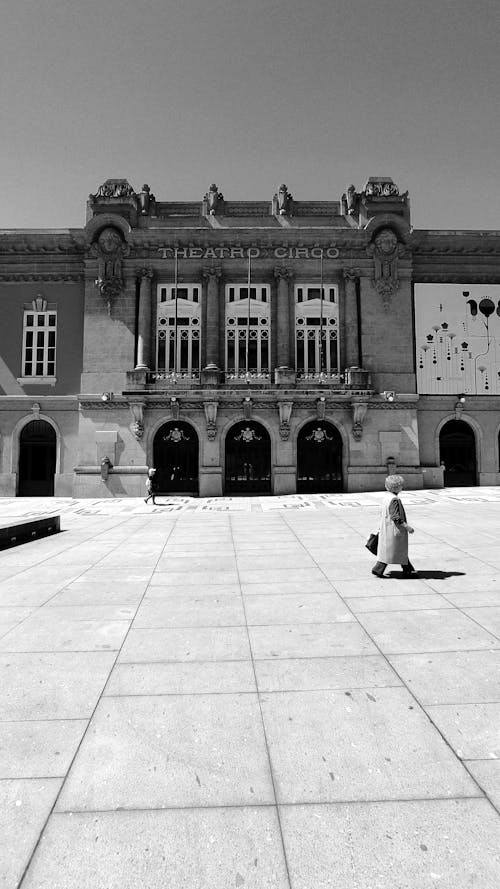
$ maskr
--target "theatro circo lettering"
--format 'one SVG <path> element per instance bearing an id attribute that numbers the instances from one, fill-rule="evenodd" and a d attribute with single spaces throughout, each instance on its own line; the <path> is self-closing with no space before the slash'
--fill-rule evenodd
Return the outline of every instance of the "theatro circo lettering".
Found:
<path id="1" fill-rule="evenodd" d="M 281 246 L 265 248 L 249 247 L 249 248 L 229 246 L 201 247 L 188 246 L 177 248 L 177 257 L 181 259 L 199 259 L 203 260 L 212 259 L 252 259 L 273 257 L 278 260 L 304 259 L 317 260 L 322 258 L 334 259 L 339 256 L 338 248 L 331 246 L 323 248 L 315 246 L 311 247 L 303 246 Z M 175 257 L 175 247 L 161 247 L 157 249 L 164 259 Z"/>

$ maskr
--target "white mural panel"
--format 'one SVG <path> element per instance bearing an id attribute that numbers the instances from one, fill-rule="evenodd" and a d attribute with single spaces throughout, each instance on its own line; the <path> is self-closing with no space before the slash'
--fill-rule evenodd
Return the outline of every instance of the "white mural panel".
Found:
<path id="1" fill-rule="evenodd" d="M 415 289 L 415 315 L 417 391 L 422 394 L 500 394 L 500 285 L 466 284 L 416 284 Z"/>

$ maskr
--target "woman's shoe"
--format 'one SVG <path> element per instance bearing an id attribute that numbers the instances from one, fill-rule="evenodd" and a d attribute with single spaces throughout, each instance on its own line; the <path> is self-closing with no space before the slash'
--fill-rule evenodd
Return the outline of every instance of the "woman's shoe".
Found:
<path id="1" fill-rule="evenodd" d="M 379 578 L 382 578 L 383 576 L 383 572 L 377 571 L 374 569 L 372 569 L 371 573 L 375 576 Z"/>

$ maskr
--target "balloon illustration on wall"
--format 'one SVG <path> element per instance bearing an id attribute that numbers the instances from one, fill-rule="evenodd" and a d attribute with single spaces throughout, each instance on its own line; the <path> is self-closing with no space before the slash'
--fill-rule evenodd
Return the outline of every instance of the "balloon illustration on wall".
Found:
<path id="1" fill-rule="evenodd" d="M 420 393 L 437 394 L 455 394 L 460 391 L 472 394 L 500 394 L 500 284 L 481 285 L 473 284 L 466 289 L 459 285 L 445 284 L 416 284 L 415 289 L 415 315 L 417 388 Z"/>

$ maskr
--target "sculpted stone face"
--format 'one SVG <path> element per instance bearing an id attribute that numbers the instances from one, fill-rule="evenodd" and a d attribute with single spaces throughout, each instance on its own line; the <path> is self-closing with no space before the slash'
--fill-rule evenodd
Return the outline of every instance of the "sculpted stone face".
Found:
<path id="1" fill-rule="evenodd" d="M 395 235 L 390 229 L 384 229 L 379 233 L 375 239 L 375 245 L 380 252 L 386 255 L 393 253 L 398 243 Z"/>
<path id="2" fill-rule="evenodd" d="M 113 228 L 105 228 L 99 236 L 98 241 L 100 247 L 103 253 L 110 254 L 116 252 L 120 247 L 122 243 L 120 236 Z"/>

